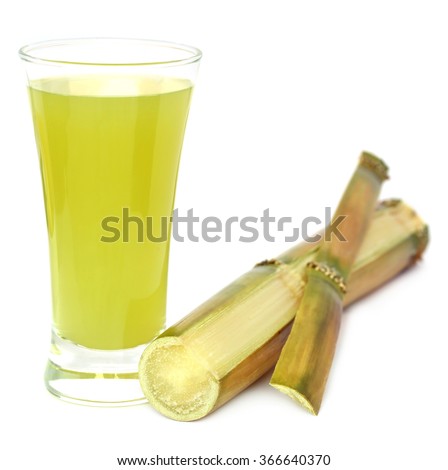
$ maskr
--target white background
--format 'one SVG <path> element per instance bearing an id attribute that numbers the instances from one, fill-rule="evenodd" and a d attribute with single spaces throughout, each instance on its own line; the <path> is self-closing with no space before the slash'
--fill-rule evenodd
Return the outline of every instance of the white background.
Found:
<path id="1" fill-rule="evenodd" d="M 1 447 L 1 468 L 117 469 L 116 457 L 224 455 L 256 458 L 261 454 L 331 454 L 331 469 L 447 469 L 447 397 L 448 325 L 446 273 L 448 118 L 448 14 L 443 1 L 233 1 L 111 1 L 78 0 L 68 1 L 3 2 L 0 13 L 1 91 L 0 247 L 1 371 L 0 404 Z M 423 262 L 345 313 L 338 349 L 320 415 L 312 417 L 269 386 L 266 377 L 209 417 L 193 424 L 170 421 L 146 406 L 96 409 L 62 403 L 45 392 L 42 377 L 48 349 L 51 305 L 46 231 L 38 165 L 22 66 L 16 52 L 21 45 L 37 40 L 80 36 L 121 36 L 173 40 L 201 47 L 204 54 L 191 111 L 180 171 L 176 205 L 183 212 L 192 207 L 200 216 L 260 215 L 267 206 L 276 216 L 321 216 L 324 205 L 335 206 L 362 149 L 370 150 L 386 160 L 391 169 L 391 181 L 384 186 L 383 196 L 399 196 L 416 208 L 430 224 L 432 240 Z M 173 323 L 258 261 L 275 255 L 288 247 L 282 242 L 173 243 L 171 254 L 168 323 Z"/>

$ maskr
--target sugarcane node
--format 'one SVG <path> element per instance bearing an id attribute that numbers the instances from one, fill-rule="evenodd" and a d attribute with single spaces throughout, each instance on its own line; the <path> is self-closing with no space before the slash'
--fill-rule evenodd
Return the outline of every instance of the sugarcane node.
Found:
<path id="1" fill-rule="evenodd" d="M 313 270 L 321 273 L 325 276 L 329 278 L 338 288 L 344 295 L 347 291 L 346 283 L 342 275 L 341 275 L 334 269 L 323 263 L 318 263 L 314 261 L 311 261 L 307 263 L 306 267 Z"/>
<path id="2" fill-rule="evenodd" d="M 283 264 L 282 262 L 274 258 L 270 259 L 267 259 L 260 262 L 255 265 L 255 267 L 259 266 L 274 265 L 279 266 Z"/>
<path id="3" fill-rule="evenodd" d="M 391 199 L 386 199 L 378 203 L 377 207 L 378 209 L 385 208 L 391 208 L 399 206 L 401 203 L 402 205 L 402 200 L 398 198 L 389 198 Z"/>
<path id="4" fill-rule="evenodd" d="M 381 159 L 374 155 L 368 152 L 363 151 L 360 157 L 360 165 L 369 170 L 377 176 L 380 181 L 384 181 L 389 179 L 388 171 L 388 167 Z"/>
<path id="5" fill-rule="evenodd" d="M 276 266 L 276 271 L 280 273 L 281 278 L 284 283 L 291 291 L 294 296 L 298 295 L 298 291 L 304 286 L 305 282 L 300 277 L 295 274 L 291 268 L 291 266 L 284 262 L 275 258 L 271 258 L 262 261 L 256 264 L 255 267 L 270 266 Z"/>

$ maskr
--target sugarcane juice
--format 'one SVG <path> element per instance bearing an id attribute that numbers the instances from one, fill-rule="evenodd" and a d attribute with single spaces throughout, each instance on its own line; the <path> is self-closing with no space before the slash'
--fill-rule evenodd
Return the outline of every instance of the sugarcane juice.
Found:
<path id="1" fill-rule="evenodd" d="M 190 81 L 164 77 L 121 77 L 82 76 L 75 78 L 57 78 L 30 82 L 30 92 L 35 130 L 40 157 L 50 249 L 53 304 L 53 326 L 60 337 L 89 348 L 109 350 L 129 348 L 149 342 L 164 327 L 169 239 L 157 242 L 139 236 L 137 223 L 131 225 L 128 241 L 123 241 L 120 217 L 125 207 L 133 217 L 152 218 L 154 232 L 162 228 L 161 219 L 170 217 L 173 207 L 178 166 L 192 88 Z M 111 233 L 105 233 L 104 221 L 107 217 L 114 229 L 117 240 L 111 241 Z"/>

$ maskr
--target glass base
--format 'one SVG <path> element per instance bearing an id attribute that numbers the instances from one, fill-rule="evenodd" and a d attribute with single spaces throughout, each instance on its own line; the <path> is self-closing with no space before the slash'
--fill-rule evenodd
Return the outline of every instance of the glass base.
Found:
<path id="1" fill-rule="evenodd" d="M 47 388 L 51 393 L 64 400 L 75 403 L 94 406 L 126 406 L 140 404 L 146 402 L 138 378 L 138 364 L 146 344 L 131 349 L 115 350 L 96 350 L 83 347 L 61 338 L 53 331 L 50 354 L 45 374 L 45 383 Z"/>

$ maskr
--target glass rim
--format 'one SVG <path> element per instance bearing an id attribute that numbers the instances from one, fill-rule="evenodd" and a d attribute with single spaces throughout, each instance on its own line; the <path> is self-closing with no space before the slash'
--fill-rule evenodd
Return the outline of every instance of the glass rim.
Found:
<path id="1" fill-rule="evenodd" d="M 18 52 L 21 59 L 27 62 L 38 64 L 59 65 L 94 66 L 101 67 L 116 66 L 177 66 L 191 64 L 199 61 L 202 56 L 202 52 L 198 48 L 181 43 L 167 41 L 136 38 L 102 37 L 86 37 L 84 38 L 74 38 L 47 40 L 30 43 L 20 48 Z M 55 47 L 76 45 L 77 44 L 88 44 L 89 42 L 106 43 L 120 42 L 124 44 L 138 44 L 174 50 L 190 54 L 189 56 L 175 59 L 139 61 L 115 61 L 109 62 L 55 59 L 46 57 L 35 52 Z"/>

